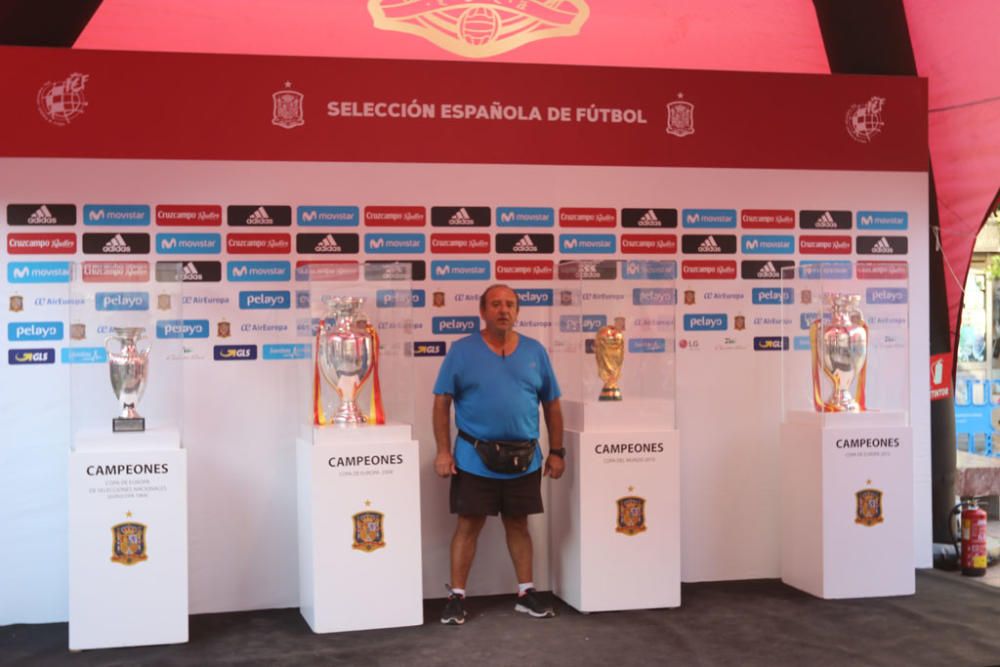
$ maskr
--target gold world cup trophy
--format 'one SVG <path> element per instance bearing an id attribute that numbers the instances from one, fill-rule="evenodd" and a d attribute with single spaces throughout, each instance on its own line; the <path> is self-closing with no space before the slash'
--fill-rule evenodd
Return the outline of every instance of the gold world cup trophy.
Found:
<path id="1" fill-rule="evenodd" d="M 599 401 L 622 401 L 622 392 L 617 384 L 622 372 L 625 350 L 625 339 L 624 335 L 625 321 L 624 317 L 616 317 L 613 324 L 602 327 L 596 334 L 594 340 L 594 350 L 598 373 L 599 377 L 604 383 L 599 396 Z"/>

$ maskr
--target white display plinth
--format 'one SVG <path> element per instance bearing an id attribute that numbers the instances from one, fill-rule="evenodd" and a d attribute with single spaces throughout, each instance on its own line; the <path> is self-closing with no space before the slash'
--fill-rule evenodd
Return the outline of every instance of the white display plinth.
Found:
<path id="1" fill-rule="evenodd" d="M 624 427 L 630 432 L 672 430 L 674 426 L 673 417 L 675 408 L 674 401 L 665 399 L 639 399 L 621 401 L 587 402 L 575 400 L 561 401 L 565 429 L 574 431 L 592 433 L 621 432 Z"/>
<path id="2" fill-rule="evenodd" d="M 69 646 L 71 650 L 177 643 L 188 641 L 188 585 L 186 452 L 181 448 L 178 431 L 111 434 L 110 423 L 106 435 L 84 434 L 74 439 L 74 449 L 69 456 Z"/>
<path id="3" fill-rule="evenodd" d="M 913 474 L 911 429 L 903 412 L 823 413 L 791 412 L 781 429 L 781 477 L 782 545 L 781 576 L 784 583 L 822 598 L 855 598 L 914 594 L 915 586 L 913 551 Z"/>
<path id="4" fill-rule="evenodd" d="M 672 607 L 680 606 L 680 533 L 679 438 L 676 430 L 583 432 L 567 429 L 564 439 L 567 452 L 565 477 L 551 484 L 548 513 L 552 563 L 553 593 L 579 611 L 586 612 Z M 586 420 L 591 405 L 579 413 Z M 622 522 L 622 511 L 633 516 Z"/>
<path id="5" fill-rule="evenodd" d="M 419 445 L 411 439 L 410 426 L 388 425 L 353 428 L 325 427 L 316 429 L 312 440 L 301 438 L 297 442 L 300 611 L 313 631 L 319 633 L 419 625 L 423 623 L 419 472 Z"/>

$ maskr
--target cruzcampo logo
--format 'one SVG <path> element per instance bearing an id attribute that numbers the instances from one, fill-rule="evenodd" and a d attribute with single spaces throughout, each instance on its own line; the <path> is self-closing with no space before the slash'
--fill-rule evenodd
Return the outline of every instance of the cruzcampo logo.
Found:
<path id="1" fill-rule="evenodd" d="M 376 29 L 402 32 L 419 36 L 452 53 L 466 58 L 484 58 L 508 52 L 530 42 L 555 37 L 571 37 L 577 35 L 589 16 L 590 10 L 585 0 L 433 0 L 369 0 L 368 9 Z"/>

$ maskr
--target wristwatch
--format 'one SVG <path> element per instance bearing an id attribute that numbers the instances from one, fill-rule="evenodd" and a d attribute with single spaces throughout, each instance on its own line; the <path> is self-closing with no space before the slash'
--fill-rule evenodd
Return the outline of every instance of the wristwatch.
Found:
<path id="1" fill-rule="evenodd" d="M 549 455 L 553 455 L 565 459 L 566 453 L 566 448 L 561 448 L 557 449 L 549 449 Z"/>

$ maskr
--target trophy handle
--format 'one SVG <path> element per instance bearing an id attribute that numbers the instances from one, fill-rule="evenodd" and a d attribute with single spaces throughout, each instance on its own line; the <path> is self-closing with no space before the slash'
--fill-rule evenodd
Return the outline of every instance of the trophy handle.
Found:
<path id="1" fill-rule="evenodd" d="M 109 355 L 113 356 L 120 353 L 124 346 L 120 338 L 113 336 L 106 336 L 104 343 L 104 347 L 106 351 Z M 117 351 L 112 351 L 110 344 L 113 341 L 117 341 L 119 344 Z"/>

